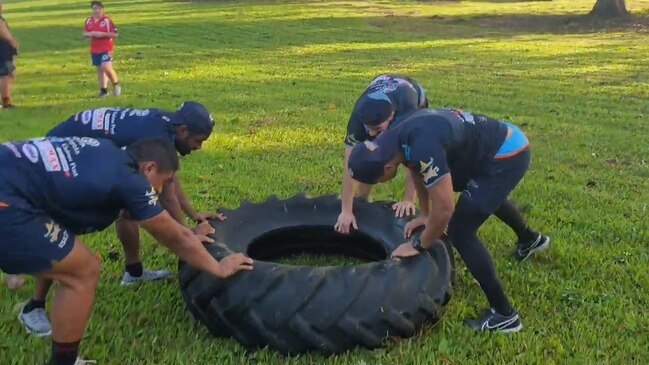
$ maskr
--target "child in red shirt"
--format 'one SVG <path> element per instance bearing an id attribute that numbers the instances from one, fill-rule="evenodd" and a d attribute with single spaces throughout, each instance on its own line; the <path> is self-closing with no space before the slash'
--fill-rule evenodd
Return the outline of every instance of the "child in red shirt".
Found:
<path id="1" fill-rule="evenodd" d="M 113 94 L 118 97 L 121 93 L 121 88 L 117 74 L 113 68 L 112 62 L 112 58 L 114 47 L 114 39 L 118 37 L 117 29 L 112 21 L 104 14 L 104 6 L 101 1 L 92 1 L 91 4 L 93 15 L 86 20 L 83 35 L 90 39 L 90 46 L 92 62 L 97 69 L 97 78 L 100 89 L 99 97 L 103 98 L 108 96 L 108 79 L 110 79 L 113 85 Z"/>

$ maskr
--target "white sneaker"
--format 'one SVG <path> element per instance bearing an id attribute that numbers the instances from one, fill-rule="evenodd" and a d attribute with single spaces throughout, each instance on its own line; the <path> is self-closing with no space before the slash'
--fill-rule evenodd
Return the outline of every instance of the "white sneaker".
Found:
<path id="1" fill-rule="evenodd" d="M 116 84 L 115 86 L 114 84 L 113 95 L 116 97 L 120 96 L 122 92 L 121 84 Z"/>
<path id="2" fill-rule="evenodd" d="M 51 324 L 47 316 L 45 309 L 41 308 L 36 308 L 31 311 L 27 313 L 23 313 L 23 309 L 21 308 L 18 318 L 25 328 L 28 333 L 32 333 L 38 337 L 43 337 L 50 336 L 52 332 Z"/>
<path id="3" fill-rule="evenodd" d="M 78 357 L 77 358 L 74 364 L 75 365 L 83 365 L 92 364 L 96 364 L 96 361 L 94 360 L 85 360 Z"/>
<path id="4" fill-rule="evenodd" d="M 140 281 L 155 281 L 167 279 L 171 277 L 172 273 L 167 270 L 159 270 L 153 271 L 147 270 L 143 270 L 143 275 L 139 277 L 135 277 L 131 275 L 127 272 L 124 272 L 123 279 L 122 277 L 121 285 L 132 285 Z"/>

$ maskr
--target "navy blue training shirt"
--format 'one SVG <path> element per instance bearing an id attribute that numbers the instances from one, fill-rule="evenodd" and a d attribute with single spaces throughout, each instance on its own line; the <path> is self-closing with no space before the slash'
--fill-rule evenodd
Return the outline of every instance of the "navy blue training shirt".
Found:
<path id="1" fill-rule="evenodd" d="M 345 145 L 352 147 L 357 143 L 366 141 L 371 139 L 371 138 L 358 114 L 359 103 L 365 95 L 379 92 L 385 94 L 391 101 L 395 109 L 395 117 L 390 123 L 390 127 L 394 127 L 405 117 L 411 113 L 419 109 L 419 105 L 423 104 L 426 97 L 424 89 L 414 80 L 408 77 L 395 75 L 389 75 L 381 75 L 374 79 L 358 100 L 348 122 L 347 133 L 345 140 Z"/>
<path id="2" fill-rule="evenodd" d="M 461 181 L 465 183 L 471 178 L 484 171 L 503 144 L 507 135 L 507 125 L 503 122 L 480 115 L 459 110 L 443 109 L 422 109 L 412 114 L 397 127 L 399 146 L 404 153 L 406 165 L 417 168 L 422 176 L 427 187 L 433 186 L 444 174 L 450 173 L 456 186 L 455 180 Z"/>
<path id="3" fill-rule="evenodd" d="M 145 138 L 157 138 L 167 140 L 173 144 L 175 139 L 175 129 L 172 123 L 173 113 L 155 109 L 132 109 L 110 108 L 101 108 L 92 110 L 86 110 L 71 117 L 48 132 L 46 136 L 65 137 L 74 137 L 72 136 L 110 139 L 119 147 L 127 146 Z"/>
<path id="4" fill-rule="evenodd" d="M 110 141 L 81 137 L 65 138 L 51 137 L 18 142 L 7 142 L 0 145 L 0 174 L 2 179 L 14 188 L 14 192 L 32 204 L 28 209 L 36 208 L 45 212 L 58 223 L 76 234 L 84 234 L 105 229 L 117 219 L 121 210 L 125 210 L 136 220 L 146 220 L 164 212 L 156 193 L 146 177 L 139 172 L 138 165 L 128 152 L 118 148 Z"/>

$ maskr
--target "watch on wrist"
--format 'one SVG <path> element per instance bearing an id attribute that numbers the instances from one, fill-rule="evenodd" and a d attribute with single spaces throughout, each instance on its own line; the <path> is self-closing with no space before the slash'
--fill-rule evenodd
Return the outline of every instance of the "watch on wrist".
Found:
<path id="1" fill-rule="evenodd" d="M 426 250 L 423 246 L 422 248 L 422 243 L 420 238 L 417 238 L 412 241 L 413 248 L 419 252 L 425 252 Z"/>

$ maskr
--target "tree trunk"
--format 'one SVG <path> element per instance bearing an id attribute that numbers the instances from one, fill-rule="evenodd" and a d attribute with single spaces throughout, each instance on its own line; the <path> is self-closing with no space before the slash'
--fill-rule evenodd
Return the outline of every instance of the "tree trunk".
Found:
<path id="1" fill-rule="evenodd" d="M 626 7 L 624 0 L 597 0 L 593 8 L 589 14 L 604 18 L 608 18 L 628 16 L 629 13 Z"/>

